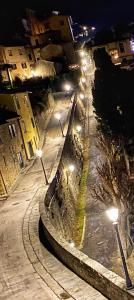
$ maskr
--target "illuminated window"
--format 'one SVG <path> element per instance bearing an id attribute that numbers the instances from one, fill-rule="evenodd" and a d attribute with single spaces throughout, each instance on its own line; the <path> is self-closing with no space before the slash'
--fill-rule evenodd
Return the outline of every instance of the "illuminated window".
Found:
<path id="1" fill-rule="evenodd" d="M 14 138 L 16 135 L 16 129 L 14 124 L 10 124 L 9 126 L 9 130 L 11 138 Z"/>
<path id="2" fill-rule="evenodd" d="M 12 51 L 13 50 L 8 50 L 8 54 L 9 56 L 13 56 Z"/>
<path id="3" fill-rule="evenodd" d="M 26 68 L 27 68 L 27 64 L 25 63 L 21 63 L 21 65 L 23 69 Z"/>
<path id="4" fill-rule="evenodd" d="M 12 64 L 12 69 L 14 70 L 18 69 L 17 68 L 16 64 Z"/>
<path id="5" fill-rule="evenodd" d="M 115 60 L 119 58 L 119 55 L 117 49 L 112 50 L 110 51 L 110 55 L 111 55 L 114 60 L 115 58 Z"/>

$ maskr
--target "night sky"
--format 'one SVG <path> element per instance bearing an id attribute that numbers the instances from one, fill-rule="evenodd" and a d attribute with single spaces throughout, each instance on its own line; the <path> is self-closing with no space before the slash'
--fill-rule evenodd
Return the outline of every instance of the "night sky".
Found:
<path id="1" fill-rule="evenodd" d="M 120 0 L 110 0 L 112 1 L 106 0 L 67 0 L 15 0 L 5 0 L 0 5 L 1 10 L 0 10 L 2 14 L 5 14 L 13 12 L 14 15 L 17 11 L 17 15 L 20 10 L 25 7 L 40 8 L 44 8 L 47 10 L 58 10 L 64 13 L 72 15 L 74 22 L 85 23 L 95 25 L 99 29 L 105 26 L 109 26 L 115 23 L 121 23 L 127 21 L 134 21 L 134 0 L 126 0 L 128 1 Z M 8 6 L 8 11 L 7 9 Z"/>

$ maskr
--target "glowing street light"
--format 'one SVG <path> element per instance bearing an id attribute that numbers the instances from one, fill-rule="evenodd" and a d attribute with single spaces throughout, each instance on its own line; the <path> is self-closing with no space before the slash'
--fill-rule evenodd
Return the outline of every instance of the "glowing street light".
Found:
<path id="1" fill-rule="evenodd" d="M 44 174 L 45 179 L 46 183 L 47 186 L 49 184 L 46 173 L 43 162 L 42 157 L 43 151 L 41 149 L 37 149 L 36 151 L 36 155 L 40 158 L 41 163 Z"/>
<path id="2" fill-rule="evenodd" d="M 81 79 L 82 83 L 86 83 L 86 81 L 85 77 L 82 77 Z"/>
<path id="3" fill-rule="evenodd" d="M 78 133 L 81 132 L 82 128 L 80 125 L 77 125 L 76 128 L 76 130 Z"/>
<path id="4" fill-rule="evenodd" d="M 72 88 L 71 84 L 67 83 L 65 84 L 64 85 L 64 89 L 66 92 L 70 92 Z"/>
<path id="5" fill-rule="evenodd" d="M 70 173 L 73 173 L 75 169 L 75 166 L 72 164 L 70 164 L 67 169 L 67 186 L 69 182 L 69 177 Z"/>
<path id="6" fill-rule="evenodd" d="M 124 270 L 126 282 L 126 288 L 128 289 L 132 289 L 133 287 L 133 285 L 128 272 L 127 264 L 126 262 L 124 253 L 121 240 L 119 231 L 118 226 L 118 208 L 114 207 L 111 208 L 106 211 L 106 213 L 107 215 L 112 222 L 114 226 L 116 233 L 118 244 L 120 252 L 121 257 Z"/>
<path id="7" fill-rule="evenodd" d="M 75 244 L 73 240 L 68 240 L 68 242 L 71 248 L 75 247 Z"/>
<path id="8" fill-rule="evenodd" d="M 85 98 L 83 93 L 79 93 L 81 94 L 79 96 L 82 101 L 84 98 Z"/>
<path id="9" fill-rule="evenodd" d="M 70 164 L 68 168 L 70 172 L 73 173 L 75 169 L 75 167 L 72 163 L 71 166 Z"/>
<path id="10" fill-rule="evenodd" d="M 56 113 L 55 116 L 55 117 L 59 122 L 60 127 L 62 135 L 64 138 L 64 134 L 61 122 L 61 117 L 60 113 Z"/>

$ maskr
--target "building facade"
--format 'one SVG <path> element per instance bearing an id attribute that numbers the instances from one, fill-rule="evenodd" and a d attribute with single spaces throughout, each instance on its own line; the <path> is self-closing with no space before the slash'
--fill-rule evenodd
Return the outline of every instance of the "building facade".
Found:
<path id="1" fill-rule="evenodd" d="M 104 47 L 110 56 L 111 56 L 112 60 L 113 63 L 116 64 L 128 63 L 134 60 L 134 47 L 132 47 L 132 41 L 128 38 L 124 39 L 118 41 L 115 41 L 99 45 L 92 46 L 92 51 L 94 52 L 96 49 Z"/>
<path id="2" fill-rule="evenodd" d="M 26 161 L 26 157 L 24 147 L 22 136 L 19 123 L 19 116 L 15 113 L 4 109 L 0 109 L 0 196 L 6 195 L 14 183 L 21 170 L 24 166 Z"/>
<path id="3" fill-rule="evenodd" d="M 11 83 L 18 77 L 22 80 L 24 80 L 32 77 L 31 71 L 32 69 L 32 65 L 35 61 L 35 60 L 32 49 L 30 47 L 20 46 L 0 46 L 0 65 L 9 65 L 9 66 L 8 70 L 4 70 L 2 73 L 3 79 L 5 81 L 11 81 Z"/>
<path id="4" fill-rule="evenodd" d="M 11 111 L 15 112 L 20 116 L 19 123 L 23 141 L 25 153 L 27 159 L 31 159 L 34 155 L 38 147 L 39 139 L 37 128 L 33 114 L 28 94 L 27 92 L 19 92 L 21 93 L 8 94 L 10 93 L 4 94 L 0 94 L 0 106 L 3 107 L 7 108 Z"/>

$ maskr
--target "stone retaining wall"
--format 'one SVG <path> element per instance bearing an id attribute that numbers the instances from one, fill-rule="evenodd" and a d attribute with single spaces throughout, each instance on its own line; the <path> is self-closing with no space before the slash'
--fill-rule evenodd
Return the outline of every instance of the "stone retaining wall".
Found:
<path id="1" fill-rule="evenodd" d="M 74 247 L 73 249 L 70 244 L 63 238 L 63 233 L 61 229 L 56 227 L 56 223 L 53 220 L 53 207 L 51 211 L 50 207 L 50 202 L 55 194 L 55 190 L 57 179 L 61 170 L 61 165 L 66 145 L 64 144 L 58 155 L 57 160 L 52 172 L 50 181 L 51 183 L 47 192 L 43 199 L 41 199 L 40 204 L 40 214 L 42 222 L 45 235 L 52 247 L 54 251 L 61 261 L 65 264 L 73 271 L 87 282 L 97 289 L 109 299 L 114 300 L 134 300 L 134 291 L 127 291 L 125 288 L 125 281 L 120 277 L 114 273 L 110 271 L 97 262 L 91 259 L 87 256 Z M 72 127 L 72 123 L 71 121 L 69 127 L 67 130 L 69 134 Z M 74 116 L 73 105 L 70 120 L 72 120 Z"/>

